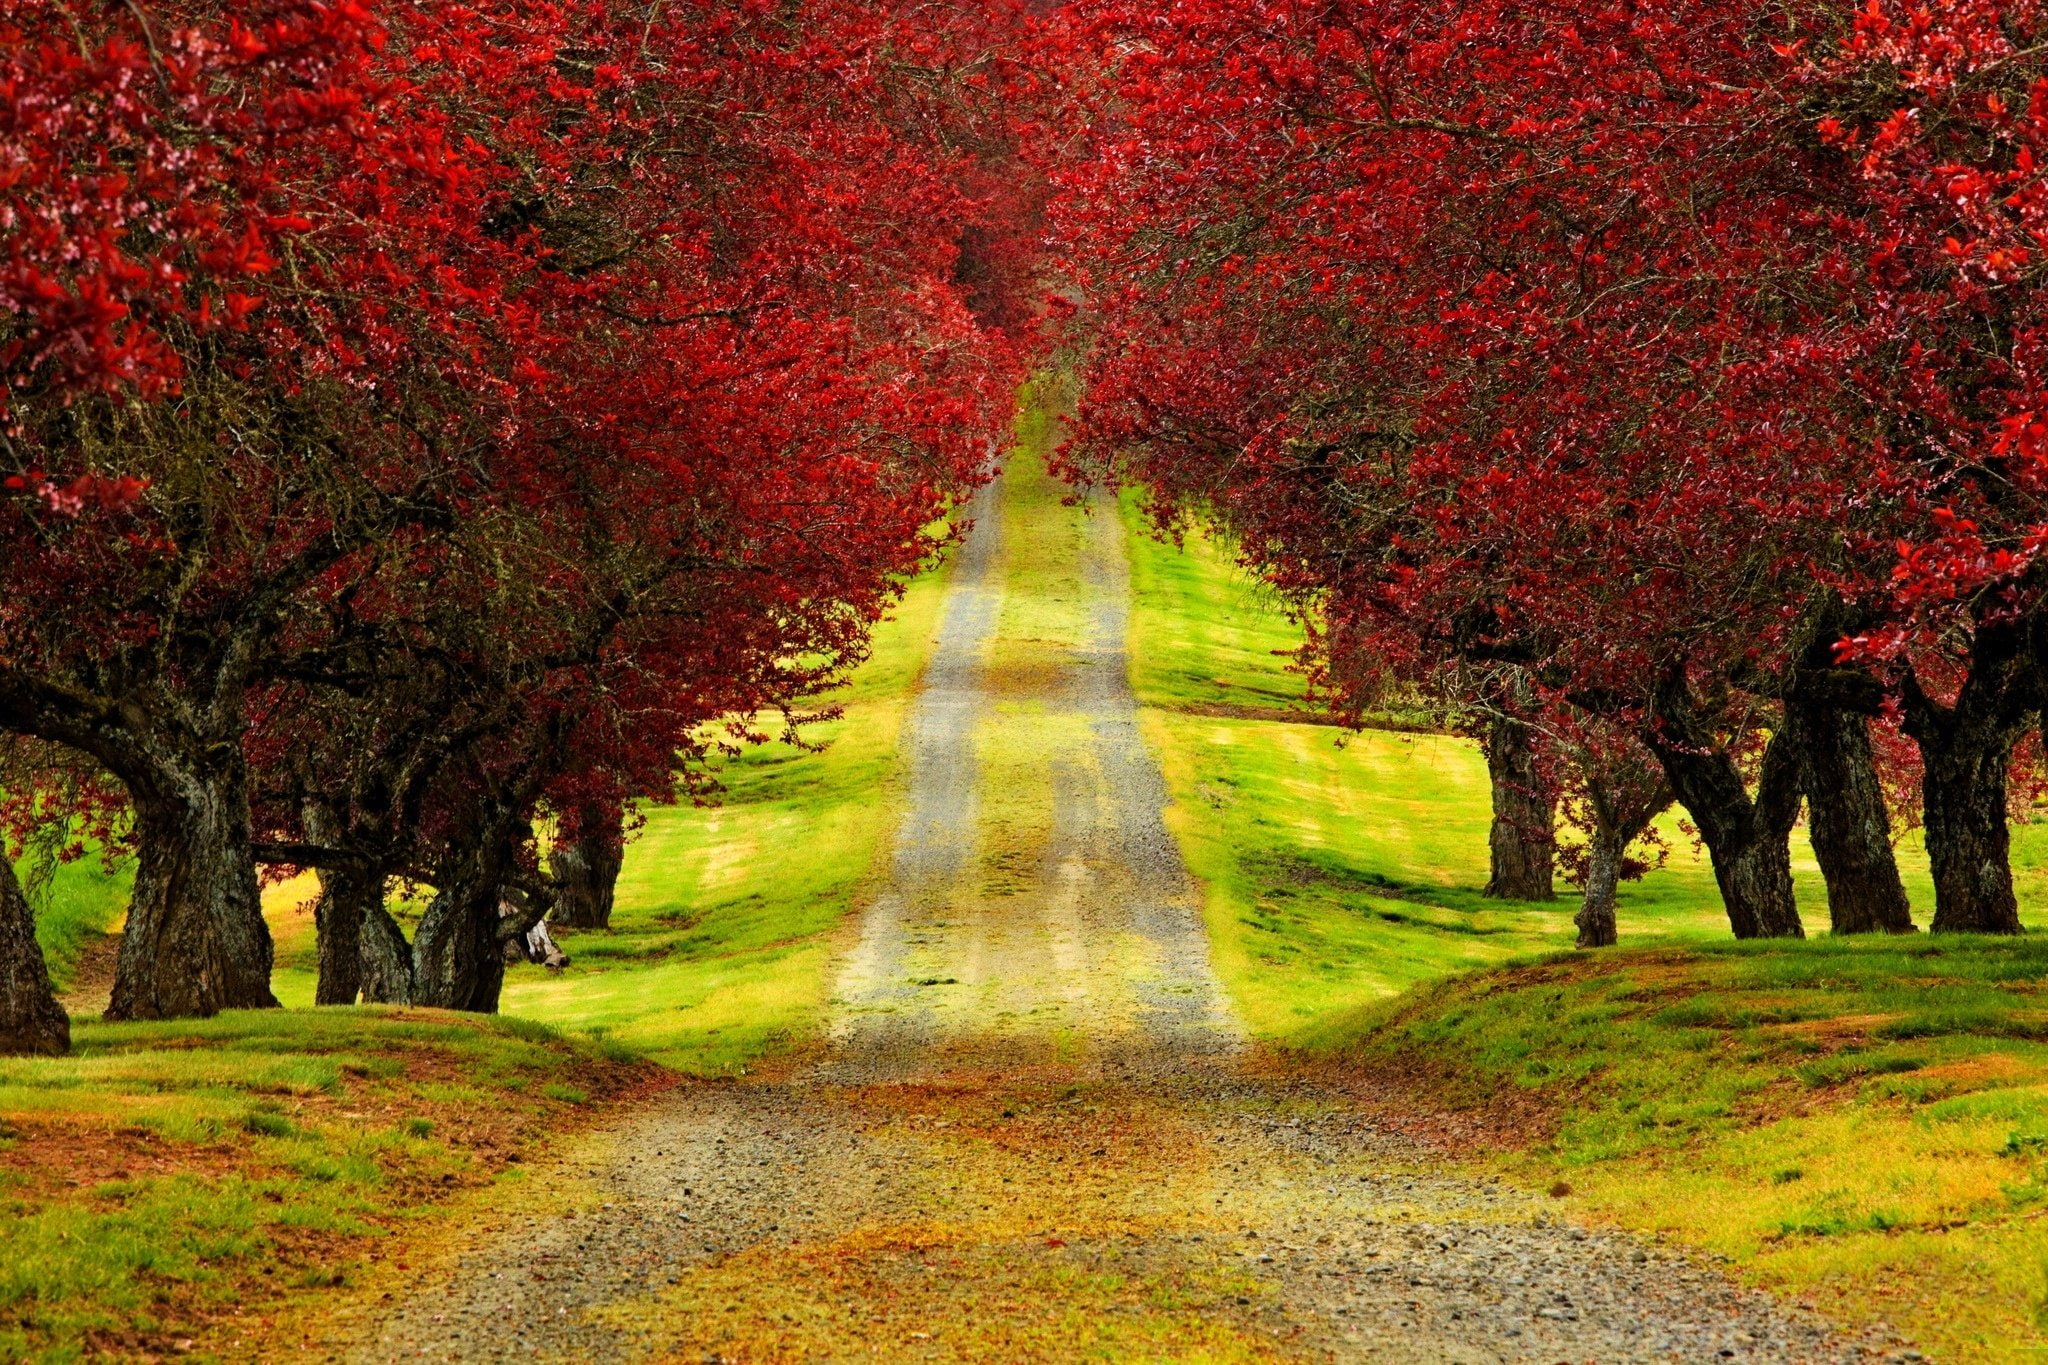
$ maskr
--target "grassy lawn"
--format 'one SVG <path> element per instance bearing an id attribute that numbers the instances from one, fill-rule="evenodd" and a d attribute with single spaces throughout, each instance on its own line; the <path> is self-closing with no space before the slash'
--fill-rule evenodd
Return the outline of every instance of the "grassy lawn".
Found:
<path id="1" fill-rule="evenodd" d="M 1192 868 L 1207 887 L 1211 941 L 1239 1008 L 1257 1034 L 1280 1042 L 1312 1042 L 1327 1017 L 1435 977 L 1571 945 L 1575 901 L 1569 886 L 1550 904 L 1502 903 L 1479 896 L 1487 874 L 1488 787 L 1483 761 L 1473 743 L 1456 737 L 1373 730 L 1350 736 L 1326 726 L 1232 713 L 1296 705 L 1302 688 L 1283 658 L 1300 637 L 1222 550 L 1195 535 L 1181 548 L 1149 538 L 1143 516 L 1127 503 L 1134 597 L 1131 677 L 1176 801 L 1168 819 Z M 1624 943 L 1720 943 L 1729 936 L 1709 864 L 1672 814 L 1664 819 L 1668 864 L 1621 889 L 1620 918 Z M 2015 829 L 2015 859 L 2028 921 L 2048 928 L 2048 824 Z M 1824 886 L 1802 833 L 1794 836 L 1794 872 L 1808 932 L 1820 936 L 1827 925 Z M 1899 850 L 1907 886 L 1924 923 L 1933 903 L 1924 850 L 1910 837 Z"/>
<path id="2" fill-rule="evenodd" d="M 1841 1318 L 1891 1321 L 1943 1361 L 2036 1360 L 2048 1340 L 2048 1047 L 2048 943 L 1922 938 L 1884 941 L 1826 940 L 1798 946 L 1717 945 L 1559 958 L 1435 983 L 1325 1027 L 1341 1057 L 1419 1078 L 1449 1104 L 1495 1113 L 1494 1131 L 1511 1134 L 1507 1167 L 1588 1217 L 1673 1235 L 1733 1259 L 1749 1277 L 1811 1300 Z"/>
<path id="3" fill-rule="evenodd" d="M 1621 951 L 1571 954 L 1571 891 L 1547 905 L 1485 901 L 1487 784 L 1475 747 L 1452 736 L 1375 730 L 1354 736 L 1315 722 L 1285 658 L 1299 635 L 1213 543 L 1152 541 L 1138 507 L 1068 509 L 1032 457 L 1048 436 L 1027 413 L 1003 564 L 1013 586 L 988 664 L 999 707 L 1036 706 L 1029 683 L 1086 646 L 1075 517 L 1122 518 L 1132 571 L 1131 678 L 1174 799 L 1167 820 L 1200 881 L 1215 963 L 1253 1035 L 1312 1066 L 1396 1076 L 1440 1105 L 1477 1114 L 1494 1150 L 1479 1159 L 1546 1188 L 1578 1216 L 1662 1232 L 1732 1258 L 1746 1274 L 1850 1317 L 1890 1319 L 1946 1360 L 2033 1360 L 2048 1319 L 2048 1103 L 2048 948 L 2029 940 L 1828 941 L 1824 890 L 1803 842 L 1794 847 L 1807 944 L 1733 945 L 1707 864 L 1672 819 L 1669 863 L 1621 892 Z M 60 870 L 37 925 L 60 989 L 74 992 L 75 1057 L 0 1062 L 0 1195 L 9 1236 L 0 1250 L 0 1358 L 162 1354 L 264 1330 L 249 1304 L 386 1269 L 451 1191 L 514 1186 L 534 1145 L 666 1074 L 727 1075 L 817 1036 L 845 919 L 879 874 L 899 806 L 898 734 L 936 629 L 944 578 L 917 581 L 838 701 L 845 714 L 808 732 L 821 752 L 770 744 L 727 762 L 718 805 L 651 809 L 625 861 L 613 931 L 565 936 L 570 970 L 513 969 L 498 1021 L 382 1009 L 314 1010 L 310 878 L 268 889 L 283 1010 L 177 1025 L 102 1025 L 87 1012 L 104 999 L 104 932 L 118 924 L 129 875 L 89 859 Z M 1044 843 L 1053 799 L 1043 756 L 998 731 L 982 748 L 987 842 L 977 858 L 990 895 Z M 2013 849 L 2029 923 L 2048 919 L 2048 825 L 2020 825 Z M 1922 920 L 1932 906 L 1923 853 L 1908 839 L 1900 854 Z"/>
<path id="4" fill-rule="evenodd" d="M 1205 890 L 1213 954 L 1237 1005 L 1256 1035 L 1315 1061 L 1392 1076 L 1446 1105 L 1483 1115 L 1501 1167 L 1558 1195 L 1579 1216 L 1664 1233 L 1729 1257 L 1748 1275 L 1850 1318 L 1889 1320 L 1947 1361 L 2038 1360 L 2048 1334 L 2048 1007 L 2048 944 L 1961 939 L 1828 940 L 1824 887 L 1801 837 L 1794 844 L 1799 896 L 1812 942 L 1763 946 L 1732 944 L 1706 861 L 1671 820 L 1669 864 L 1621 890 L 1622 951 L 1573 955 L 1570 888 L 1551 906 L 1484 901 L 1488 784 L 1475 746 L 1458 738 L 1370 731 L 1357 736 L 1269 717 L 1299 694 L 1280 657 L 1298 638 L 1218 548 L 1195 537 L 1182 549 L 1145 538 L 1142 516 L 1127 506 L 1135 594 L 1132 677 L 1176 801 L 1168 819 Z M 2048 921 L 2048 825 L 2015 828 L 2015 862 L 2028 924 Z M 1933 904 L 1923 850 L 1910 838 L 1900 849 L 1909 891 L 1924 923 Z"/>

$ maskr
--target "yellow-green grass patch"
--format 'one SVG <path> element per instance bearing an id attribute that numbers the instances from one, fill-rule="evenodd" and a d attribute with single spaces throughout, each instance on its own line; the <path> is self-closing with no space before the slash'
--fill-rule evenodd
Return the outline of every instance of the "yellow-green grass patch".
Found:
<path id="1" fill-rule="evenodd" d="M 211 1352 L 209 1332 L 248 1306 L 268 1304 L 285 1290 L 343 1284 L 415 1220 L 456 1190 L 486 1182 L 544 1135 L 574 1125 L 591 1098 L 618 1095 L 654 1083 L 658 1072 L 530 1024 L 415 1011 L 355 1010 L 233 1012 L 208 1021 L 112 1025 L 80 1020 L 70 1058 L 0 1059 L 0 1358 L 56 1361 Z"/>

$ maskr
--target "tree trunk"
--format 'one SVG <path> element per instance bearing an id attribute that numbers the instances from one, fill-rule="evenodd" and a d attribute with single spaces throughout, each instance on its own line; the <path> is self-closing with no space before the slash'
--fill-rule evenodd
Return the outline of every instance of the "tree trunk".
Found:
<path id="1" fill-rule="evenodd" d="M 2010 868 L 2007 799 L 2008 764 L 2016 736 L 2011 729 L 1993 724 L 1932 725 L 1918 739 L 1922 758 L 1925 834 L 1936 898 L 1933 932 L 2022 933 Z"/>
<path id="2" fill-rule="evenodd" d="M 1952 707 L 1930 699 L 1910 672 L 1903 687 L 1906 732 L 1916 740 L 1922 757 L 1925 836 L 1936 897 L 1933 932 L 2022 933 L 2010 869 L 2006 795 L 2011 749 L 2036 707 L 2034 688 L 2020 656 L 2020 642 L 2016 628 L 1979 624 L 1973 641 L 1971 667 Z"/>
<path id="3" fill-rule="evenodd" d="M 1684 678 L 1674 672 L 1660 685 L 1645 740 L 1662 765 L 1671 788 L 1706 844 L 1731 925 L 1736 938 L 1804 937 L 1791 878 L 1789 838 L 1800 804 L 1796 757 L 1782 732 L 1772 738 L 1765 751 L 1756 797 L 1752 801 L 1737 765 L 1698 721 Z"/>
<path id="4" fill-rule="evenodd" d="M 163 775 L 163 781 L 127 781 L 135 810 L 139 845 L 135 880 L 107 1016 L 109 1020 L 208 1017 L 224 1009 L 278 1006 L 269 986 L 273 948 L 262 914 L 256 868 L 251 848 L 248 803 L 238 753 L 216 769 Z"/>
<path id="5" fill-rule="evenodd" d="M 69 1017 L 54 995 L 43 954 L 37 941 L 33 913 L 4 848 L 0 846 L 0 1055 L 62 1055 L 70 1050 Z"/>
<path id="6" fill-rule="evenodd" d="M 616 883 L 623 861 L 623 822 L 621 812 L 583 811 L 576 839 L 555 845 L 551 859 L 551 870 L 558 896 L 551 920 L 557 927 L 608 930 L 614 903 Z"/>
<path id="7" fill-rule="evenodd" d="M 512 866 L 511 848 L 503 839 L 483 839 L 464 852 L 454 866 L 443 872 L 443 879 L 413 938 L 413 1004 L 484 1013 L 496 1013 L 505 972 L 503 924 L 500 903 Z"/>
<path id="8" fill-rule="evenodd" d="M 1581 907 L 1574 920 L 1578 928 L 1577 946 L 1581 948 L 1613 947 L 1618 940 L 1616 909 L 1618 881 L 1627 842 L 1618 831 L 1603 827 L 1592 831 L 1589 841 L 1589 860 Z"/>
<path id="9" fill-rule="evenodd" d="M 1492 719 L 1485 745 L 1491 787 L 1493 816 L 1490 834 L 1490 876 L 1482 894 L 1492 898 L 1531 901 L 1553 900 L 1555 794 L 1543 779 L 1527 726 L 1504 715 Z"/>
<path id="10" fill-rule="evenodd" d="M 380 897 L 365 903 L 359 933 L 361 997 L 364 1003 L 413 1004 L 412 986 L 413 952 L 400 927 L 384 906 Z"/>
<path id="11" fill-rule="evenodd" d="M 1826 883 L 1832 933 L 1914 932 L 1915 927 L 1892 847 L 1888 814 L 1869 737 L 1868 720 L 1862 714 L 1796 699 L 1785 704 L 1788 738 L 1798 746 L 1801 784 L 1807 800 L 1810 841 Z"/>
<path id="12" fill-rule="evenodd" d="M 366 949 L 363 942 L 364 925 L 371 911 L 382 907 L 384 878 L 380 872 L 354 867 L 321 871 L 321 893 L 316 909 L 318 972 L 315 1001 L 316 1005 L 347 1005 L 355 1003 L 364 985 Z"/>
<path id="13" fill-rule="evenodd" d="M 363 867 L 316 868 L 321 890 L 315 913 L 318 957 L 315 1005 L 354 1005 L 363 985 L 364 970 L 363 925 L 369 906 L 381 905 L 384 877 Z M 306 801 L 302 818 L 307 837 L 312 843 L 332 846 L 342 842 L 341 821 L 323 801 Z"/>

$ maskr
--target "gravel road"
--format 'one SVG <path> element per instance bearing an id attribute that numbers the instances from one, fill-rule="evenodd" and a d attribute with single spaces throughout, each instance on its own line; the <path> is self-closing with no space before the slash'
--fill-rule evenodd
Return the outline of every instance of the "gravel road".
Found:
<path id="1" fill-rule="evenodd" d="M 995 703 L 984 674 L 1003 603 L 1001 506 L 989 496 L 956 566 L 934 659 L 908 730 L 910 789 L 888 889 L 868 908 L 839 980 L 829 1048 L 778 1073 L 684 1088 L 591 1139 L 539 1177 L 574 1207 L 501 1214 L 402 1302 L 368 1305 L 337 1319 L 319 1357 L 365 1361 L 1360 1361 L 1415 1362 L 1852 1361 L 1918 1358 L 1881 1339 L 1842 1336 L 1814 1315 L 1736 1286 L 1711 1267 L 1623 1235 L 1557 1223 L 1541 1197 L 1466 1175 L 1431 1148 L 1386 1130 L 1328 1088 L 1275 1070 L 1244 1046 L 1207 958 L 1197 897 L 1159 816 L 1167 793 L 1141 738 L 1124 668 L 1125 566 L 1115 517 L 1089 518 L 1080 566 L 1089 637 L 1023 706 Z M 1044 727 L 1022 736 L 1052 773 L 1052 830 L 1021 888 L 990 895 L 976 873 L 988 847 L 981 755 L 996 725 Z"/>

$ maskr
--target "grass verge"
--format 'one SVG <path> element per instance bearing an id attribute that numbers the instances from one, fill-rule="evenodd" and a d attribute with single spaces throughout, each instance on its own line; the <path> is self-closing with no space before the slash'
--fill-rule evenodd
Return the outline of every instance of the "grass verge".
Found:
<path id="1" fill-rule="evenodd" d="M 1448 1107 L 1481 1113 L 1504 1167 L 1590 1218 L 1669 1235 L 1731 1259 L 1748 1278 L 1810 1300 L 1839 1319 L 1889 1321 L 1943 1361 L 2038 1360 L 2048 1335 L 2048 1000 L 2042 996 L 2048 942 L 1931 938 L 1641 949 L 1612 955 L 1569 955 L 1439 981 L 1324 1024 L 1316 1051 L 1402 1080 Z"/>
<path id="2" fill-rule="evenodd" d="M 1300 637 L 1217 545 L 1195 534 L 1179 547 L 1148 537 L 1142 512 L 1124 504 L 1132 567 L 1131 675 L 1149 742 L 1162 761 L 1174 802 L 1168 818 L 1190 866 L 1206 887 L 1208 926 L 1218 965 L 1246 1022 L 1260 1037 L 1291 1043 L 1312 1037 L 1327 1017 L 1422 982 L 1571 945 L 1572 888 L 1548 904 L 1484 900 L 1490 808 L 1485 765 L 1474 744 L 1453 736 L 1369 730 L 1354 735 L 1281 717 L 1301 691 L 1284 658 Z M 1715 944 L 1729 937 L 1709 863 L 1673 814 L 1665 818 L 1668 863 L 1622 888 L 1620 914 L 1624 943 Z M 2014 858 L 2026 919 L 2048 929 L 2048 824 L 2014 828 Z M 1825 889 L 1803 835 L 1794 835 L 1794 881 L 1810 933 L 1826 924 Z M 1899 849 L 1908 891 L 1924 920 L 1933 902 L 1924 849 L 1911 837 Z"/>
<path id="3" fill-rule="evenodd" d="M 207 1021 L 115 1025 L 79 1020 L 70 1058 L 0 1060 L 0 1359 L 141 1359 L 194 1352 L 196 1358 L 261 1340 L 266 1322 L 247 1304 L 272 1304 L 292 1290 L 340 1286 L 377 1260 L 403 1259 L 402 1236 L 455 1191 L 513 1178 L 536 1140 L 577 1124 L 600 1103 L 664 1084 L 658 1069 L 525 1021 L 379 1009 L 235 1012 Z"/>

